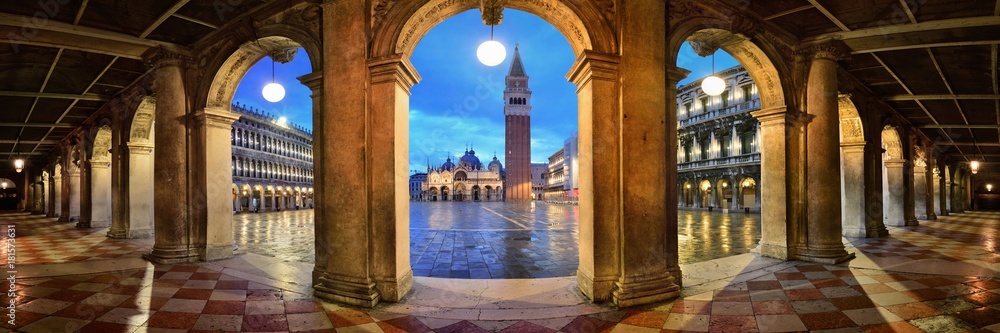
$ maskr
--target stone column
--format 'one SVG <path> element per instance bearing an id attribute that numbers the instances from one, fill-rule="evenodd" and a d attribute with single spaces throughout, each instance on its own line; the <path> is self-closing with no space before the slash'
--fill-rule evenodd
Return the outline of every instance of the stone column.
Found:
<path id="1" fill-rule="evenodd" d="M 930 188 L 928 187 L 929 183 L 927 177 L 928 172 L 925 162 L 921 159 L 915 160 L 913 169 L 914 209 L 916 219 L 921 220 L 929 220 L 931 214 L 928 214 L 933 207 L 928 207 L 928 200 Z"/>
<path id="2" fill-rule="evenodd" d="M 324 223 L 318 223 L 318 219 L 314 224 L 315 244 L 315 263 L 312 275 L 312 285 L 317 284 L 323 273 L 329 259 L 327 255 L 329 251 L 327 248 L 334 238 L 328 238 L 329 234 Z M 314 124 L 318 124 L 322 118 L 323 102 L 323 77 L 321 72 L 315 72 L 298 77 L 299 81 L 311 90 L 313 118 Z M 314 135 L 312 144 L 315 149 L 323 146 L 323 135 Z M 321 165 L 317 160 L 313 166 Z M 322 176 L 317 174 L 317 178 Z"/>
<path id="3" fill-rule="evenodd" d="M 65 216 L 63 209 L 64 205 L 63 196 L 62 174 L 61 172 L 52 176 L 50 198 L 51 198 L 50 207 L 51 207 L 50 211 L 51 217 L 59 218 L 59 220 L 64 222 L 61 217 Z"/>
<path id="4" fill-rule="evenodd" d="M 152 252 L 143 256 L 147 259 L 158 264 L 189 262 L 197 259 L 191 248 L 191 200 L 189 175 L 191 171 L 189 151 L 188 121 L 183 65 L 191 60 L 186 57 L 163 48 L 151 49 L 144 57 L 155 66 L 154 93 L 156 97 L 154 129 L 155 133 L 154 142 L 157 151 L 154 155 L 154 196 L 155 238 Z"/>
<path id="5" fill-rule="evenodd" d="M 88 161 L 87 171 L 90 173 L 88 178 L 89 188 L 90 210 L 88 219 L 81 218 L 81 222 L 77 226 L 81 228 L 103 228 L 111 225 L 111 169 L 108 161 L 97 161 Z"/>
<path id="6" fill-rule="evenodd" d="M 80 217 L 76 225 L 77 228 L 90 228 L 90 223 L 92 216 L 92 194 L 91 190 L 92 178 L 90 161 L 80 160 Z"/>
<path id="7" fill-rule="evenodd" d="M 903 164 L 903 168 L 902 170 L 903 174 L 902 179 L 903 201 L 904 225 L 909 226 L 913 226 L 918 225 L 918 221 L 915 215 L 914 185 L 914 174 L 913 170 L 914 166 L 912 159 Z M 903 148 L 907 150 L 912 148 Z"/>
<path id="8" fill-rule="evenodd" d="M 831 181 L 831 175 L 840 175 L 839 132 L 839 115 L 837 81 L 837 60 L 841 57 L 840 50 L 827 46 L 813 50 L 809 71 L 806 92 L 807 110 L 809 118 L 806 125 L 806 197 L 806 240 L 805 247 L 797 256 L 801 260 L 834 264 L 853 258 L 853 254 L 847 253 L 841 239 L 842 235 L 841 189 L 835 181 Z"/>
<path id="9" fill-rule="evenodd" d="M 795 211 L 790 209 L 796 200 L 794 178 L 797 160 L 794 147 L 798 146 L 798 138 L 796 130 L 798 120 L 796 113 L 788 112 L 786 107 L 774 107 L 752 112 L 753 116 L 759 120 L 760 126 L 761 173 L 761 177 L 757 184 L 757 196 L 759 203 L 762 224 L 760 245 L 753 251 L 765 256 L 792 261 L 795 257 L 795 236 L 798 227 L 794 218 Z M 767 193 L 767 197 L 763 198 L 761 193 Z"/>
<path id="10" fill-rule="evenodd" d="M 842 217 L 843 235 L 847 237 L 868 237 L 866 222 L 866 211 L 865 180 L 864 141 L 856 142 L 841 142 L 841 158 L 842 176 L 840 184 L 843 190 L 842 197 Z"/>
<path id="11" fill-rule="evenodd" d="M 367 127 L 384 130 L 370 132 L 370 167 L 369 176 L 373 251 L 374 268 L 372 273 L 376 282 L 376 287 L 383 300 L 398 301 L 412 288 L 412 272 L 409 260 L 409 237 L 408 167 L 409 149 L 402 139 L 408 137 L 409 89 L 421 79 L 407 60 L 400 58 L 374 59 L 368 62 L 371 84 L 368 106 L 371 112 Z"/>
<path id="12" fill-rule="evenodd" d="M 121 203 L 127 207 L 127 213 L 122 220 L 114 220 L 111 228 L 108 233 L 108 237 L 117 238 L 150 238 L 154 215 L 153 166 L 153 146 L 148 143 L 127 143 L 127 180 L 125 185 L 128 195 Z"/>
<path id="13" fill-rule="evenodd" d="M 665 245 L 668 250 L 667 257 L 667 270 L 674 279 L 677 286 L 682 286 L 682 276 L 679 264 L 678 239 L 677 236 L 677 207 L 671 207 L 668 205 L 666 214 L 670 215 L 666 221 L 666 227 L 668 231 Z M 674 66 L 667 66 L 666 71 L 667 79 L 666 92 L 667 90 L 666 99 L 668 114 L 668 123 L 676 123 L 676 118 L 678 107 L 676 103 L 677 89 L 677 82 L 687 77 L 690 73 L 690 71 Z M 667 151 L 668 178 L 665 178 L 666 184 L 678 184 L 674 187 L 678 194 L 683 194 L 681 182 L 677 177 L 677 173 L 671 171 L 675 170 L 678 163 L 678 156 L 677 151 Z M 668 142 L 676 142 L 678 134 L 676 126 L 667 126 L 665 135 Z M 675 144 L 668 147 L 679 148 Z M 667 194 L 666 198 L 669 198 L 669 194 Z"/>
<path id="14" fill-rule="evenodd" d="M 53 209 L 52 210 L 53 205 L 52 180 L 51 173 L 47 171 L 42 175 L 43 197 L 44 204 L 43 211 L 46 217 L 53 217 L 52 213 Z"/>
<path id="15" fill-rule="evenodd" d="M 38 176 L 32 177 L 35 181 L 32 188 L 32 199 L 33 203 L 32 208 L 32 214 L 44 214 L 45 210 L 45 197 L 44 184 L 42 180 L 42 176 Z"/>
<path id="16" fill-rule="evenodd" d="M 81 197 L 81 170 L 78 166 L 71 162 L 70 161 L 69 166 L 64 174 L 64 185 L 65 189 L 64 200 L 64 211 L 65 215 L 61 218 L 65 217 L 64 222 L 76 222 L 80 220 Z"/>
<path id="17" fill-rule="evenodd" d="M 935 212 L 937 216 L 948 216 L 948 212 L 946 199 L 947 193 L 947 189 L 945 181 L 945 178 L 941 176 L 942 169 L 938 168 L 939 172 L 933 176 L 935 186 L 934 193 L 935 208 Z"/>
<path id="18" fill-rule="evenodd" d="M 191 193 L 197 205 L 192 205 L 191 216 L 192 234 L 198 254 L 202 260 L 215 260 L 233 257 L 234 246 L 232 222 L 233 218 L 232 201 L 232 188 L 233 180 L 231 168 L 232 148 L 230 137 L 233 122 L 239 119 L 239 115 L 222 108 L 207 108 L 192 115 L 194 128 L 193 143 L 192 147 L 197 157 L 191 164 L 196 170 L 189 179 L 192 183 Z"/>
<path id="19" fill-rule="evenodd" d="M 326 264 L 316 264 L 316 271 L 323 271 L 314 286 L 316 296 L 327 300 L 368 307 L 376 305 L 381 298 L 373 275 L 371 250 L 373 246 L 367 182 L 370 173 L 366 155 L 367 137 L 372 134 L 367 126 L 366 83 L 370 80 L 366 58 L 368 44 L 365 34 L 357 33 L 367 28 L 368 10 L 363 1 L 325 1 L 323 5 L 323 24 L 324 38 L 338 42 L 324 44 L 323 75 L 335 79 L 323 83 L 323 95 L 338 97 L 322 100 L 322 110 L 314 113 L 314 141 L 316 175 L 315 190 L 320 198 L 317 202 L 315 222 L 325 235 L 317 235 L 317 242 L 321 239 L 335 240 L 322 247 L 318 243 L 317 258 L 327 258 Z M 338 144 L 321 144 L 334 138 Z"/>
<path id="20" fill-rule="evenodd" d="M 904 167 L 905 161 L 898 159 L 888 159 L 883 162 L 885 167 L 884 198 L 883 196 L 884 217 L 885 225 L 896 226 L 906 226 L 907 224 L 905 217 L 905 207 L 904 203 L 905 199 L 904 172 Z"/>

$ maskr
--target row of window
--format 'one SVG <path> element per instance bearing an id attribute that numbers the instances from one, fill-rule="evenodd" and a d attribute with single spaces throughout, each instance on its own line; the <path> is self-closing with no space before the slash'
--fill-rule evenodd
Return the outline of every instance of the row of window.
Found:
<path id="1" fill-rule="evenodd" d="M 298 159 L 312 162 L 313 153 L 311 147 L 305 145 L 290 142 L 259 133 L 248 131 L 238 128 L 234 128 L 231 133 L 231 145 L 271 153 L 286 157 Z"/>
<path id="2" fill-rule="evenodd" d="M 269 161 L 263 161 L 252 159 L 239 158 L 234 156 L 232 159 L 232 171 L 234 177 L 245 177 L 267 179 L 295 182 L 313 182 L 313 169 L 284 165 Z"/>
<path id="3" fill-rule="evenodd" d="M 678 116 L 681 118 L 685 118 L 693 115 L 692 111 L 699 111 L 703 113 L 709 110 L 709 108 L 718 104 L 720 109 L 724 109 L 730 106 L 730 102 L 736 102 L 735 98 L 732 98 L 730 90 L 725 90 L 719 97 L 719 103 L 714 103 L 712 96 L 702 96 L 699 100 L 699 107 L 695 106 L 691 100 L 684 103 L 684 113 Z M 742 102 L 751 102 L 754 98 L 754 88 L 753 84 L 747 84 L 740 87 L 741 91 Z"/>
<path id="4" fill-rule="evenodd" d="M 684 160 L 681 162 L 690 162 L 694 161 L 696 156 L 700 160 L 706 160 L 712 158 L 710 154 L 711 153 L 712 139 L 707 137 L 699 142 L 700 149 L 699 154 L 695 156 L 695 150 L 693 146 L 693 142 L 689 142 L 683 147 L 684 153 Z M 755 135 L 752 131 L 739 136 L 740 144 L 739 154 L 750 154 L 756 152 Z M 729 157 L 733 149 L 731 148 L 732 136 L 726 135 L 718 138 L 719 146 L 719 154 L 718 158 L 722 158 Z"/>

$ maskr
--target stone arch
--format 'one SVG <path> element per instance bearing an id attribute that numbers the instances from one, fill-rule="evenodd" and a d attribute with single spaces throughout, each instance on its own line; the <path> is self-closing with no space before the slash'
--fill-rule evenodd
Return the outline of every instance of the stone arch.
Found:
<path id="1" fill-rule="evenodd" d="M 791 86 L 791 70 L 783 64 L 791 62 L 781 56 L 784 54 L 792 55 L 791 50 L 778 38 L 756 27 L 758 23 L 733 9 L 727 8 L 708 9 L 693 1 L 670 1 L 670 34 L 668 38 L 668 64 L 676 64 L 681 45 L 687 41 L 699 41 L 710 49 L 721 48 L 743 65 L 758 87 L 762 109 L 784 107 L 796 101 L 793 90 L 784 88 Z"/>
<path id="2" fill-rule="evenodd" d="M 98 127 L 94 131 L 92 142 L 93 142 L 90 153 L 90 160 L 93 162 L 104 162 L 109 163 L 111 160 L 111 153 L 112 129 L 110 125 L 110 121 L 105 121 Z"/>
<path id="3" fill-rule="evenodd" d="M 430 0 L 428 1 L 415 1 L 383 2 L 375 7 L 373 21 L 375 26 L 371 50 L 372 58 L 401 54 L 410 55 L 423 36 L 439 23 L 452 16 L 471 9 L 478 9 L 481 3 L 476 0 Z M 613 12 L 613 5 L 605 5 L 605 8 L 597 8 L 590 2 L 579 2 L 567 4 L 565 0 L 509 0 L 504 3 L 504 7 L 523 11 L 536 15 L 551 24 L 567 38 L 575 54 L 582 54 L 586 49 L 609 54 L 617 51 L 616 38 L 606 16 Z"/>
<path id="4" fill-rule="evenodd" d="M 885 159 L 902 160 L 904 159 L 903 143 L 902 142 L 899 134 L 896 128 L 890 125 L 886 125 L 883 129 L 882 134 L 882 140 L 883 148 L 885 151 L 884 155 Z"/>
<path id="5" fill-rule="evenodd" d="M 240 81 L 251 67 L 266 56 L 266 50 L 285 50 L 303 48 L 309 58 L 313 72 L 318 72 L 322 65 L 322 44 L 319 34 L 320 7 L 315 4 L 301 4 L 259 21 L 250 22 L 245 26 L 222 38 L 203 52 L 198 60 L 207 73 L 211 73 L 212 80 L 203 80 L 196 96 L 195 109 L 212 108 L 230 109 L 232 100 Z"/>
<path id="6" fill-rule="evenodd" d="M 153 143 L 153 123 L 155 119 L 155 109 L 156 101 L 155 97 L 147 96 L 141 100 L 132 117 L 130 130 L 128 133 L 129 138 L 127 142 L 134 143 Z"/>
<path id="7" fill-rule="evenodd" d="M 838 106 L 840 118 L 840 126 L 841 142 L 846 143 L 864 142 L 864 127 L 858 111 L 854 103 L 851 99 L 851 95 L 845 94 L 841 94 L 838 100 Z"/>
<path id="8" fill-rule="evenodd" d="M 903 145 L 896 127 L 889 125 L 885 125 L 881 133 L 884 152 L 882 157 L 882 164 L 883 208 L 883 221 L 886 226 L 903 226 L 907 225 L 905 192 L 907 187 L 904 173 L 905 165 Z"/>

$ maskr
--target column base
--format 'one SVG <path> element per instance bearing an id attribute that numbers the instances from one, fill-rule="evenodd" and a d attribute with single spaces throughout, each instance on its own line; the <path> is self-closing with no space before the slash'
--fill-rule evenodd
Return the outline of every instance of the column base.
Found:
<path id="1" fill-rule="evenodd" d="M 676 298 L 680 295 L 680 287 L 675 282 L 674 278 L 668 274 L 651 276 L 621 280 L 615 283 L 615 288 L 612 294 L 615 304 L 620 307 L 629 307 L 654 303 L 668 300 Z"/>
<path id="2" fill-rule="evenodd" d="M 844 254 L 839 255 L 819 254 L 802 254 L 798 255 L 797 260 L 825 264 L 831 264 L 829 265 L 837 264 L 848 261 L 856 257 L 853 252 L 848 252 L 844 251 Z"/>
<path id="3" fill-rule="evenodd" d="M 765 257 L 773 258 L 787 261 L 792 259 L 792 254 L 787 247 L 778 245 L 768 244 L 759 244 L 756 248 L 752 249 L 751 252 Z"/>
<path id="4" fill-rule="evenodd" d="M 70 222 L 70 221 L 69 217 L 65 216 L 59 216 L 57 220 L 59 222 Z"/>
<path id="5" fill-rule="evenodd" d="M 376 286 L 377 291 L 381 295 L 381 299 L 388 302 L 398 302 L 412 289 L 413 279 L 412 270 L 407 269 L 407 272 L 393 280 L 381 280 L 377 281 Z"/>
<path id="6" fill-rule="evenodd" d="M 234 249 L 235 245 L 230 243 L 231 244 L 214 244 L 206 245 L 205 248 L 198 252 L 201 252 L 200 256 L 203 261 L 209 261 L 225 259 L 232 258 L 234 255 Z"/>
<path id="7" fill-rule="evenodd" d="M 158 264 L 165 264 L 188 263 L 198 261 L 198 257 L 194 255 L 186 248 L 158 248 L 154 246 L 154 249 L 149 253 L 142 255 L 143 258 L 151 262 Z"/>
<path id="8" fill-rule="evenodd" d="M 682 274 L 681 270 L 679 266 L 674 266 L 676 267 L 671 267 L 667 269 L 667 272 L 673 277 L 675 282 L 677 286 L 682 287 L 683 287 L 682 278 Z"/>
<path id="9" fill-rule="evenodd" d="M 937 215 L 933 213 L 932 213 L 928 215 L 927 214 L 926 220 L 935 220 L 937 219 Z"/>
<path id="10" fill-rule="evenodd" d="M 380 294 L 376 289 L 374 283 L 368 282 L 362 282 L 348 281 L 344 279 L 333 277 L 325 273 L 320 279 L 318 283 L 314 285 L 314 290 L 315 296 L 328 301 L 357 306 L 371 308 L 378 304 L 380 298 Z"/>
<path id="11" fill-rule="evenodd" d="M 613 300 L 612 299 L 611 295 L 615 282 L 613 278 L 608 278 L 595 281 L 595 278 L 588 273 L 578 269 L 577 274 L 577 288 L 588 298 L 595 303 L 601 303 Z"/>
<path id="12" fill-rule="evenodd" d="M 150 229 L 140 229 L 136 230 L 135 229 L 131 230 L 109 230 L 106 236 L 110 238 L 121 239 L 138 239 L 151 238 L 152 234 Z"/>
<path id="13" fill-rule="evenodd" d="M 919 224 L 919 222 L 917 218 L 906 218 L 902 226 L 918 226 Z"/>
<path id="14" fill-rule="evenodd" d="M 941 213 L 937 215 L 939 216 L 949 216 L 949 213 L 947 211 L 944 211 L 940 212 Z"/>

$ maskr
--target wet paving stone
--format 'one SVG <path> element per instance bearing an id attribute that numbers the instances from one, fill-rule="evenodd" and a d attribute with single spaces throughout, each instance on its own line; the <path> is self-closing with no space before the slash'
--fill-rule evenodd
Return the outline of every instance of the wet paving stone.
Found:
<path id="1" fill-rule="evenodd" d="M 415 276 L 486 279 L 559 277 L 575 275 L 578 264 L 578 206 L 539 203 L 471 202 L 410 202 L 411 264 Z M 678 215 L 679 260 L 683 264 L 746 253 L 756 246 L 760 237 L 760 217 L 755 214 L 709 212 L 681 210 Z M 314 262 L 314 210 L 299 210 L 253 214 L 239 214 L 234 217 L 234 238 L 237 245 L 245 251 L 289 261 Z"/>

